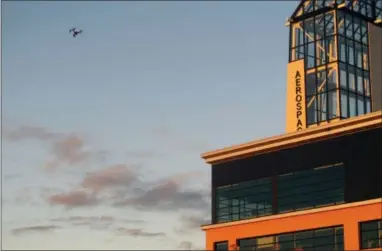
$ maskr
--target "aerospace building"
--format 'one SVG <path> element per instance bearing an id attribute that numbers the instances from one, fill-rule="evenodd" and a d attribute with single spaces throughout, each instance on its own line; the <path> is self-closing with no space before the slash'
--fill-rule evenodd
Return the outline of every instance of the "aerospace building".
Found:
<path id="1" fill-rule="evenodd" d="M 286 129 L 285 134 L 236 145 L 205 153 L 201 156 L 212 168 L 211 224 L 202 226 L 206 234 L 206 250 L 298 250 L 302 251 L 333 250 L 382 250 L 382 0 L 303 0 L 297 7 L 286 23 L 290 30 L 289 51 L 289 62 L 287 66 Z"/>

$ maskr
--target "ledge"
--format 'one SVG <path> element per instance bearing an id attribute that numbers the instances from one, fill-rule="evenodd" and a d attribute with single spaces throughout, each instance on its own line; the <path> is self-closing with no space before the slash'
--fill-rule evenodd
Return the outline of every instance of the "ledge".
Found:
<path id="1" fill-rule="evenodd" d="M 366 130 L 376 128 L 382 127 L 382 111 L 378 111 L 364 115 L 338 121 L 317 127 L 309 128 L 300 131 L 271 137 L 242 144 L 232 146 L 202 154 L 201 157 L 209 164 L 215 164 L 230 161 L 232 160 L 265 153 L 292 147 L 308 143 L 326 139 L 333 138 Z"/>

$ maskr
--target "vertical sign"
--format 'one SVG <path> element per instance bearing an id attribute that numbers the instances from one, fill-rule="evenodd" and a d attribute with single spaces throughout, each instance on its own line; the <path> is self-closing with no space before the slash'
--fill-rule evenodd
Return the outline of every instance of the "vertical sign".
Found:
<path id="1" fill-rule="evenodd" d="M 302 130 L 306 128 L 306 113 L 305 90 L 305 78 L 304 63 L 304 59 L 300 59 L 302 60 L 295 61 L 288 64 L 287 71 L 287 93 L 286 116 L 286 129 L 287 133 L 292 132 L 298 131 Z"/>

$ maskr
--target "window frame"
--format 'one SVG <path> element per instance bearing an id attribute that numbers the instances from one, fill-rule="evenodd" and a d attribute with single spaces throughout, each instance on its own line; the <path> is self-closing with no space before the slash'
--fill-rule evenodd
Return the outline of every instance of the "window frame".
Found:
<path id="1" fill-rule="evenodd" d="M 226 244 L 227 248 L 226 251 L 229 251 L 229 244 L 228 240 L 224 240 L 226 241 L 220 241 L 214 242 L 213 247 L 214 247 L 214 251 L 215 251 L 219 250 L 217 248 L 218 245 L 222 244 Z"/>
<path id="2" fill-rule="evenodd" d="M 359 222 L 359 249 L 361 250 L 378 248 L 382 248 L 382 218 L 378 219 L 376 219 L 372 220 Z M 363 231 L 362 227 L 364 224 L 373 223 L 373 222 L 377 222 L 377 229 L 374 229 L 376 230 L 378 234 L 378 238 L 376 240 L 378 244 L 377 243 L 377 247 L 370 248 L 368 247 L 364 247 L 363 244 L 363 234 L 364 232 L 368 232 L 375 230 L 364 231 Z"/>

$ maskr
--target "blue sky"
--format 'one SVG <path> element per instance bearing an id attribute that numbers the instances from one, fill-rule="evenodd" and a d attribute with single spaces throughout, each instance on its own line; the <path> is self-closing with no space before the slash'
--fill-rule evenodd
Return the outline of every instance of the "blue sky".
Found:
<path id="1" fill-rule="evenodd" d="M 286 76 L 288 30 L 283 23 L 297 5 L 297 1 L 207 2 L 200 1 L 156 2 L 109 2 L 105 1 L 83 2 L 23 1 L 25 2 L 2 2 L 2 82 L 3 150 L 2 160 L 3 202 L 3 249 L 184 249 L 204 247 L 204 233 L 197 227 L 209 219 L 209 198 L 210 168 L 199 156 L 203 152 L 284 132 Z M 85 30 L 76 39 L 70 36 L 69 29 L 74 26 Z"/>

